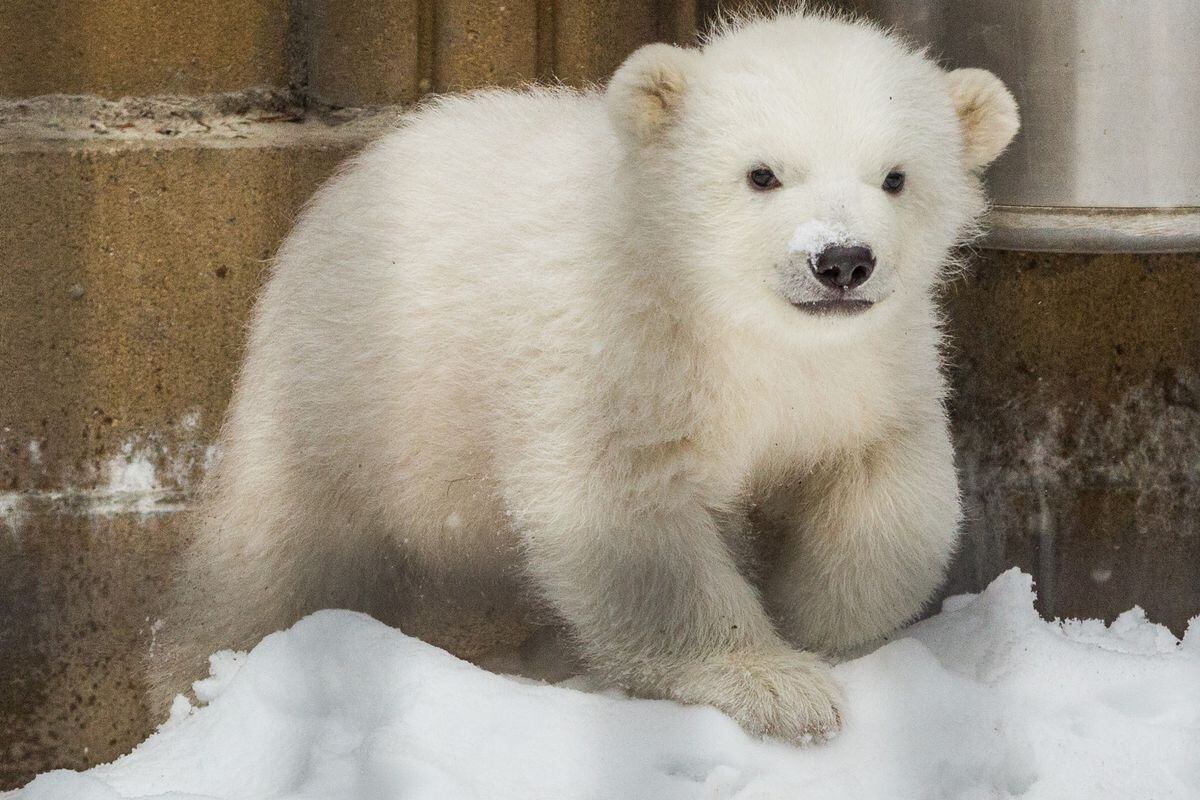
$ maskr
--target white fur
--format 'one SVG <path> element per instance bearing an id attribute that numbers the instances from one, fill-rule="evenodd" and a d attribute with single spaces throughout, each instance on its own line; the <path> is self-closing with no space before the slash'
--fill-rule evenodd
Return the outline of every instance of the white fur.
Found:
<path id="1" fill-rule="evenodd" d="M 330 604 L 362 608 L 408 625 L 414 605 L 485 622 L 496 609 L 543 604 L 596 672 L 636 693 L 716 705 L 754 731 L 797 741 L 838 727 L 837 689 L 817 652 L 834 652 L 879 636 L 914 616 L 937 585 L 954 545 L 959 509 L 939 371 L 939 321 L 931 297 L 952 246 L 969 233 L 984 204 L 942 70 L 870 25 L 795 14 L 731 25 L 696 52 L 656 44 L 633 55 L 604 92 L 485 92 L 431 102 L 362 154 L 320 192 L 283 247 L 255 312 L 246 359 L 223 436 L 224 451 L 179 582 L 173 648 L 158 666 L 161 699 L 214 648 L 245 645 L 306 611 Z M 816 292 L 807 258 L 788 245 L 812 220 L 872 247 L 879 262 L 862 295 L 878 304 L 855 317 L 809 316 L 780 291 Z M 745 176 L 758 163 L 771 164 L 784 188 L 757 193 Z M 883 176 L 899 165 L 909 180 L 899 197 L 881 191 Z"/>

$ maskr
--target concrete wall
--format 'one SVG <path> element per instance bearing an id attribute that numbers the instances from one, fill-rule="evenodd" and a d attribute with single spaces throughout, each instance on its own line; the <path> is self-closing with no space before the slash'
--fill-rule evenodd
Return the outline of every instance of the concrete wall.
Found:
<path id="1" fill-rule="evenodd" d="M 1200 254 L 1096 256 L 985 252 L 976 257 L 970 274 L 948 288 L 946 302 L 950 320 L 954 431 L 968 514 L 965 543 L 950 590 L 976 588 L 1009 565 L 1016 564 L 1037 578 L 1041 611 L 1052 617 L 1112 617 L 1136 604 L 1181 634 L 1189 618 L 1200 613 L 1200 313 Z"/>
<path id="2" fill-rule="evenodd" d="M 0 8 L 0 125 L 0 789 L 50 767 L 83 767 L 119 756 L 148 732 L 138 664 L 154 644 L 155 620 L 186 510 L 210 453 L 242 347 L 244 322 L 266 264 L 305 198 L 339 162 L 425 93 L 558 77 L 573 85 L 602 79 L 632 48 L 655 39 L 689 41 L 714 4 L 668 0 L 510 0 L 494 4 L 475 0 L 258 0 L 160 3 L 147 0 L 11 0 Z M 970 274 L 946 292 L 954 342 L 955 428 L 971 519 L 951 589 L 976 588 L 1011 563 L 1035 572 L 1048 614 L 1111 616 L 1136 602 L 1177 629 L 1200 608 L 1200 532 L 1194 518 L 1200 499 L 1200 256 L 1100 257 L 982 253 Z"/>

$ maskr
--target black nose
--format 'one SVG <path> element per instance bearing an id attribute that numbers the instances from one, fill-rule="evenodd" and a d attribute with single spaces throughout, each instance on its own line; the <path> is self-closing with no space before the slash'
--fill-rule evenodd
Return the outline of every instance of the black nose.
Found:
<path id="1" fill-rule="evenodd" d="M 824 249 L 811 264 L 814 274 L 821 283 L 831 288 L 842 289 L 854 289 L 863 284 L 870 278 L 875 266 L 875 259 L 870 248 L 863 246 L 849 246 L 831 245 Z"/>

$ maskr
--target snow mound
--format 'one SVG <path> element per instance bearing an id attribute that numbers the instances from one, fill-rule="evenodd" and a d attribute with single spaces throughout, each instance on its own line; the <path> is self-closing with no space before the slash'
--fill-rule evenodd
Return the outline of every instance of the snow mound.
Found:
<path id="1" fill-rule="evenodd" d="M 170 721 L 128 756 L 84 773 L 48 772 L 9 797 L 25 800 L 198 800 L 202 798 L 383 799 L 419 800 L 577 798 L 723 799 L 1011 798 L 1200 798 L 1200 618 L 1181 642 L 1135 608 L 1107 627 L 1099 621 L 1047 623 L 1035 613 L 1031 578 L 1013 569 L 979 595 L 951 598 L 939 615 L 913 626 L 876 651 L 835 668 L 847 695 L 846 730 L 827 745 L 799 749 L 746 737 L 734 723 L 713 709 L 597 694 L 490 674 L 360 614 L 323 611 L 263 640 L 246 658 L 220 653 L 201 692 L 208 704 L 195 710 L 179 704 Z"/>

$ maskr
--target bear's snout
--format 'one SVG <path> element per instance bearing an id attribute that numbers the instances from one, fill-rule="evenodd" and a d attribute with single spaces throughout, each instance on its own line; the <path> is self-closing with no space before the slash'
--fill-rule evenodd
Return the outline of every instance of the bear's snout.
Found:
<path id="1" fill-rule="evenodd" d="M 873 273 L 875 266 L 875 258 L 870 248 L 859 245 L 828 245 L 810 261 L 812 272 L 820 283 L 832 289 L 845 290 L 852 290 L 866 283 Z"/>

